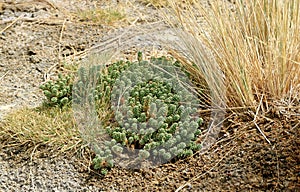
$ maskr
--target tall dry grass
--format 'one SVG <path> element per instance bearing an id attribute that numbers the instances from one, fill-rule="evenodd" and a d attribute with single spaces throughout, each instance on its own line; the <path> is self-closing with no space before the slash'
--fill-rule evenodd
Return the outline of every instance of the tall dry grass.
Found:
<path id="1" fill-rule="evenodd" d="M 176 0 L 168 0 L 173 8 L 168 10 L 170 14 L 167 15 L 166 20 L 176 29 L 181 28 L 177 32 L 181 39 L 181 45 L 184 47 L 186 59 L 195 62 L 199 68 L 199 73 L 204 76 L 215 98 L 216 97 L 221 97 L 224 93 L 222 89 L 226 87 L 226 97 L 222 98 L 226 100 L 228 106 L 233 107 L 239 107 L 256 106 L 262 95 L 269 99 L 277 99 L 279 100 L 299 96 L 300 88 L 300 17 L 300 0 L 236 0 L 234 4 L 227 2 L 229 1 L 216 0 L 212 2 L 210 7 L 204 7 L 201 0 L 185 9 L 181 9 L 177 4 Z"/>

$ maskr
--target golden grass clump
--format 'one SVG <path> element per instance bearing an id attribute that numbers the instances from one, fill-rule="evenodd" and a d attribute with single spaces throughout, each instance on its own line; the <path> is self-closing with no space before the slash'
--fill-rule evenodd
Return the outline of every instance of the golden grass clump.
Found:
<path id="1" fill-rule="evenodd" d="M 17 110 L 8 115 L 2 123 L 0 130 L 1 140 L 6 140 L 10 143 L 23 144 L 29 142 L 35 146 L 42 145 L 46 145 L 51 148 L 58 153 L 70 150 L 75 150 L 82 142 L 73 117 L 72 109 L 68 108 L 69 109 L 62 110 L 59 108 L 42 108 L 32 109 L 25 108 Z"/>
<path id="2" fill-rule="evenodd" d="M 155 7 L 160 7 L 167 6 L 168 1 L 166 0 L 140 0 L 138 1 L 148 5 L 151 5 Z"/>
<path id="3" fill-rule="evenodd" d="M 140 0 L 138 1 L 147 5 L 152 5 L 152 6 L 160 8 L 161 7 L 165 7 L 170 6 L 170 4 L 169 0 Z M 197 0 L 179 0 L 175 2 L 179 3 L 177 4 L 183 5 L 187 3 L 190 4 L 188 3 L 193 3 Z"/>
<path id="4" fill-rule="evenodd" d="M 121 11 L 117 9 L 110 9 L 92 8 L 94 9 L 81 10 L 80 9 L 76 15 L 77 15 L 80 21 L 86 22 L 94 24 L 103 24 L 112 25 L 124 19 L 125 18 L 125 14 Z"/>
<path id="5" fill-rule="evenodd" d="M 300 0 L 237 0 L 233 3 L 219 0 L 213 1 L 210 8 L 204 7 L 201 2 L 188 6 L 188 9 L 184 10 L 179 7 L 176 0 L 168 0 L 172 7 L 171 12 L 173 17 L 165 17 L 174 27 L 179 25 L 182 30 L 178 32 L 187 55 L 186 59 L 194 62 L 199 66 L 201 74 L 205 77 L 208 84 L 213 94 L 218 96 L 222 96 L 222 86 L 217 86 L 220 82 L 224 81 L 226 88 L 226 101 L 229 107 L 237 107 L 256 106 L 261 98 L 266 95 L 268 99 L 283 99 L 296 97 L 300 91 L 300 32 Z M 215 72 L 218 68 L 222 71 L 223 80 L 219 77 L 220 73 Z"/>

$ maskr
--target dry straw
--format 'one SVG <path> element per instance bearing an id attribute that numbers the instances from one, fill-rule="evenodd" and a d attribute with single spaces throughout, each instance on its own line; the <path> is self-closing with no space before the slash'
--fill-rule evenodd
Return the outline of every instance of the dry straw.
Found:
<path id="1" fill-rule="evenodd" d="M 34 147 L 32 153 L 35 153 L 35 151 L 39 146 L 48 145 L 48 152 L 52 151 L 51 155 L 57 155 L 64 152 L 69 151 L 76 151 L 82 144 L 82 140 L 79 135 L 75 122 L 72 117 L 71 109 L 63 110 L 59 108 L 50 108 L 40 107 L 36 109 L 23 108 L 25 109 L 17 110 L 6 116 L 5 121 L 1 122 L 0 135 L 0 139 L 2 142 L 3 146 L 9 147 L 10 146 L 21 146 L 27 143 Z"/>
<path id="2" fill-rule="evenodd" d="M 299 95 L 300 83 L 299 75 L 300 71 L 300 1 L 298 0 L 237 0 L 233 3 L 217 0 L 212 3 L 209 8 L 203 6 L 202 1 L 195 2 L 184 7 L 184 9 L 179 6 L 175 0 L 168 0 L 171 7 L 168 11 L 173 16 L 167 15 L 166 19 L 174 27 L 182 29 L 177 31 L 181 39 L 183 45 L 186 51 L 185 56 L 185 60 L 195 62 L 198 66 L 200 75 L 204 76 L 212 92 L 217 96 L 221 96 L 223 90 L 216 84 L 221 80 L 216 73 L 216 68 L 220 68 L 225 77 L 226 93 L 226 101 L 229 107 L 241 107 L 257 106 L 262 95 L 266 95 L 268 99 L 283 99 L 293 97 Z M 207 53 L 211 53 L 215 59 L 209 58 Z"/>

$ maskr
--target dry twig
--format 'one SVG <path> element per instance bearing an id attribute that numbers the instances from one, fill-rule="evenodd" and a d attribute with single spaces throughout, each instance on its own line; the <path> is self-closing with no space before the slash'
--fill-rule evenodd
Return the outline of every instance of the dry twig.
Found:
<path id="1" fill-rule="evenodd" d="M 23 15 L 20 15 L 20 16 L 13 21 L 13 22 L 8 25 L 3 29 L 0 31 L 0 35 L 1 34 L 13 25 L 23 17 Z"/>
<path id="2" fill-rule="evenodd" d="M 262 103 L 263 96 L 262 96 L 259 104 L 257 108 L 256 113 L 254 116 L 253 122 L 258 130 L 268 143 L 271 145 L 271 143 L 263 132 L 260 128 L 256 122 L 256 121 L 260 107 L 261 107 Z"/>

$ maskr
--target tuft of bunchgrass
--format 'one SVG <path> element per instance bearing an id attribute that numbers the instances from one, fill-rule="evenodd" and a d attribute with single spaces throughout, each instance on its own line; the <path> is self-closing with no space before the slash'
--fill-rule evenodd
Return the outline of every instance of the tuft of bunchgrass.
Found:
<path id="1" fill-rule="evenodd" d="M 299 95 L 300 87 L 300 52 L 299 48 L 300 32 L 300 0 L 294 0 L 287 1 L 283 0 L 236 0 L 234 4 L 230 4 L 226 1 L 213 1 L 209 9 L 201 4 L 201 1 L 192 5 L 187 6 L 188 8 L 184 10 L 179 7 L 176 0 L 169 0 L 172 9 L 168 9 L 174 17 L 166 17 L 166 20 L 172 24 L 175 30 L 178 25 L 183 30 L 177 30 L 182 42 L 185 52 L 185 59 L 194 62 L 199 66 L 201 75 L 204 76 L 212 92 L 216 96 L 221 96 L 224 92 L 218 82 L 224 81 L 226 88 L 226 101 L 229 107 L 251 106 L 255 106 L 259 103 L 259 99 L 264 95 L 271 99 L 283 99 Z M 222 74 L 214 72 L 219 68 L 222 72 Z M 224 77 L 216 77 L 221 75 Z"/>
<path id="2" fill-rule="evenodd" d="M 75 151 L 81 146 L 82 142 L 79 132 L 73 118 L 73 114 L 71 108 L 62 109 L 58 107 L 40 107 L 35 109 L 23 108 L 15 111 L 7 115 L 4 120 L 1 124 L 0 131 L 0 138 L 5 144 L 4 139 L 9 143 L 15 143 L 15 145 L 21 145 L 25 143 L 30 143 L 34 146 L 46 145 L 49 149 L 49 151 L 53 151 L 53 156 L 67 151 Z"/>
<path id="3" fill-rule="evenodd" d="M 77 15 L 80 21 L 89 23 L 94 24 L 98 24 L 102 25 L 104 24 L 108 25 L 112 25 L 124 19 L 125 18 L 125 14 L 121 11 L 117 9 L 112 9 L 92 8 L 94 9 L 80 10 L 78 11 Z"/>
<path id="4" fill-rule="evenodd" d="M 168 0 L 140 0 L 137 2 L 145 3 L 143 4 L 149 5 L 153 5 L 151 6 L 159 8 L 163 7 L 167 7 L 171 5 L 170 4 Z M 180 0 L 176 2 L 179 3 L 183 6 L 185 5 L 183 4 L 189 3 L 193 3 L 196 1 L 194 0 Z"/>
<path id="5" fill-rule="evenodd" d="M 163 7 L 168 5 L 168 1 L 166 0 L 140 0 L 137 2 L 145 3 L 143 4 L 154 6 L 152 7 L 156 7 L 160 8 L 158 7 Z"/>

